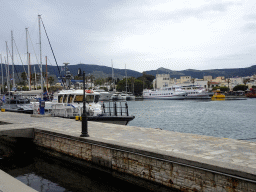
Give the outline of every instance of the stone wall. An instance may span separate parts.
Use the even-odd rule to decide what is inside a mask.
[[[34,142],[38,145],[58,152],[64,154],[84,160],[110,169],[117,172],[129,175],[168,187],[182,191],[214,191],[219,192],[230,191],[234,191],[238,192],[243,191],[256,192],[256,185],[255,181],[251,181],[237,177],[233,177],[227,174],[223,174],[219,172],[204,169],[187,164],[183,164],[170,160],[170,157],[160,158],[157,154],[149,153],[148,152],[136,149],[130,149],[120,146],[96,141],[57,134],[51,134],[51,132],[35,130],[34,136]],[[160,188],[159,191],[163,191]]]

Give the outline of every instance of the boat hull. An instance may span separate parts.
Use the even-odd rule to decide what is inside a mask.
[[[174,96],[170,97],[168,96],[164,96],[160,97],[159,95],[159,97],[147,96],[143,96],[143,99],[149,99],[164,100],[184,100],[185,98],[185,96]]]

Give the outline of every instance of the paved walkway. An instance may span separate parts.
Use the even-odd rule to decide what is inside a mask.
[[[8,174],[0,170],[0,192],[35,192],[37,191],[33,189],[28,186],[20,181],[14,178]]]
[[[244,172],[256,175],[256,143],[254,142],[241,141],[232,139],[220,138],[184,133],[175,132],[149,128],[143,128],[131,126],[125,126],[88,121],[88,130],[90,137],[84,139],[100,141],[112,144],[117,144],[126,147],[139,149],[185,159],[192,161],[204,163],[218,167],[221,167]],[[36,117],[32,117],[28,114],[5,112],[0,112],[0,121],[12,123],[13,124],[8,124],[0,125],[0,130],[20,129],[27,128],[35,128],[69,135],[79,137],[81,133],[81,122],[73,119],[68,119],[53,117],[46,117],[40,118]]]

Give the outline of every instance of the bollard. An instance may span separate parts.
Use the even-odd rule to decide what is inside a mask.
[[[79,116],[75,116],[75,120],[77,121],[81,118]]]

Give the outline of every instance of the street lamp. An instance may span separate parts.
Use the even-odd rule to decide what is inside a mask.
[[[82,76],[83,74],[83,106],[82,121],[82,131],[80,137],[89,137],[88,132],[87,117],[86,112],[85,97],[85,74],[84,70],[82,75],[81,73],[81,70],[79,67],[78,72],[78,76]]]

